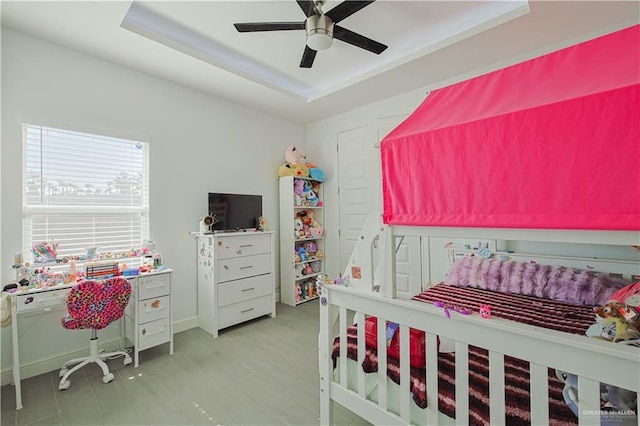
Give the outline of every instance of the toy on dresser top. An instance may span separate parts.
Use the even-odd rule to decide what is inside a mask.
[[[320,223],[315,219],[313,210],[301,210],[296,213],[296,217],[294,220],[294,235],[296,239],[322,238],[324,230]]]

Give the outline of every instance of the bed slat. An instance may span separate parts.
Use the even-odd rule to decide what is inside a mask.
[[[583,377],[578,377],[579,413],[579,424],[582,426],[600,426],[600,387],[598,381]]]
[[[489,351],[489,387],[490,409],[490,420],[492,425],[505,425],[505,398],[504,355],[494,351]]]
[[[343,343],[340,347],[340,382],[341,386],[347,387],[347,345]],[[347,342],[347,309],[344,307],[339,307],[339,322],[340,338],[340,342]]]
[[[387,366],[386,333],[386,321],[382,318],[378,317],[377,324],[377,345],[378,367],[378,372],[382,372],[382,374],[378,374],[378,404],[383,410],[387,410],[387,377],[386,372],[388,367]]]
[[[400,331],[400,378],[401,392],[400,409],[401,417],[405,422],[410,422],[410,372],[410,351],[409,344],[410,338],[409,327],[401,324],[396,332]]]
[[[531,362],[530,365],[530,390],[531,412],[531,424],[543,424],[547,422],[549,417],[549,409],[548,396],[549,398],[548,386],[547,367],[542,365]]]
[[[437,335],[429,333],[426,333],[426,339],[425,343],[426,347],[426,358],[427,390],[426,388],[427,396],[427,421],[423,424],[432,425],[437,424],[438,420],[438,352]]]
[[[468,390],[469,386],[468,359],[468,344],[456,340],[455,345],[455,389],[456,407],[455,411],[456,415],[456,425],[468,425],[469,417],[469,397]]]
[[[357,325],[358,331],[358,365],[362,365],[365,358],[366,345],[365,324],[365,314],[357,312],[354,316],[354,321]],[[362,368],[357,369],[358,373],[357,382],[358,389],[358,393],[361,398],[366,398],[365,373]]]

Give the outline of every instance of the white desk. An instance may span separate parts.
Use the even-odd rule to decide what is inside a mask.
[[[64,307],[67,293],[74,284],[64,284],[59,286],[25,290],[9,293],[11,300],[12,330],[12,359],[13,379],[16,395],[16,409],[22,409],[20,369],[18,323],[19,315],[23,315],[29,313],[50,311],[52,309]]]
[[[66,296],[70,289],[76,283],[70,283],[56,286],[37,289],[19,290],[9,294],[11,301],[12,327],[12,362],[13,378],[16,395],[16,409],[22,409],[19,346],[18,323],[19,316],[30,313],[50,311],[57,308],[66,308]],[[170,354],[173,354],[173,335],[170,298],[169,291],[167,306],[161,303],[153,305],[152,309],[168,310],[166,333],[159,333],[164,336],[143,344],[136,336],[130,338],[135,347],[135,367],[138,367],[138,351],[169,341],[170,345]],[[133,276],[125,276],[132,283],[132,297],[130,301],[140,299],[139,284],[143,279],[143,286],[147,283],[154,284],[145,278],[168,273],[169,285],[172,270],[167,269],[160,271]],[[139,313],[133,322],[133,330],[146,329],[147,324],[138,323]],[[121,339],[125,337],[125,327],[121,327]],[[56,326],[62,327],[59,322],[55,322]],[[140,312],[140,308],[134,311]],[[123,315],[123,321],[127,315]]]

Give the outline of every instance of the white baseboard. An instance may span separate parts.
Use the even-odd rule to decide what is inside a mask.
[[[90,353],[88,345],[86,349],[71,352],[43,360],[27,364],[22,364],[20,373],[22,380],[56,370],[60,369],[65,362],[71,359],[86,356]],[[193,317],[188,319],[182,320],[173,324],[173,328],[174,334],[194,328],[199,326],[197,317]],[[105,343],[101,342],[100,349],[104,349],[107,351],[113,351],[120,350],[120,339],[116,338]],[[8,368],[1,372],[0,384],[3,386],[12,383],[13,379],[13,375],[12,368]]]

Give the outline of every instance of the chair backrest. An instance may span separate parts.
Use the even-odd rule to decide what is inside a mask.
[[[125,278],[115,277],[106,280],[98,281],[89,280],[76,284],[69,292],[67,296],[67,315],[62,321],[63,327],[69,329],[103,329],[112,322],[122,317],[131,295],[131,285]]]

